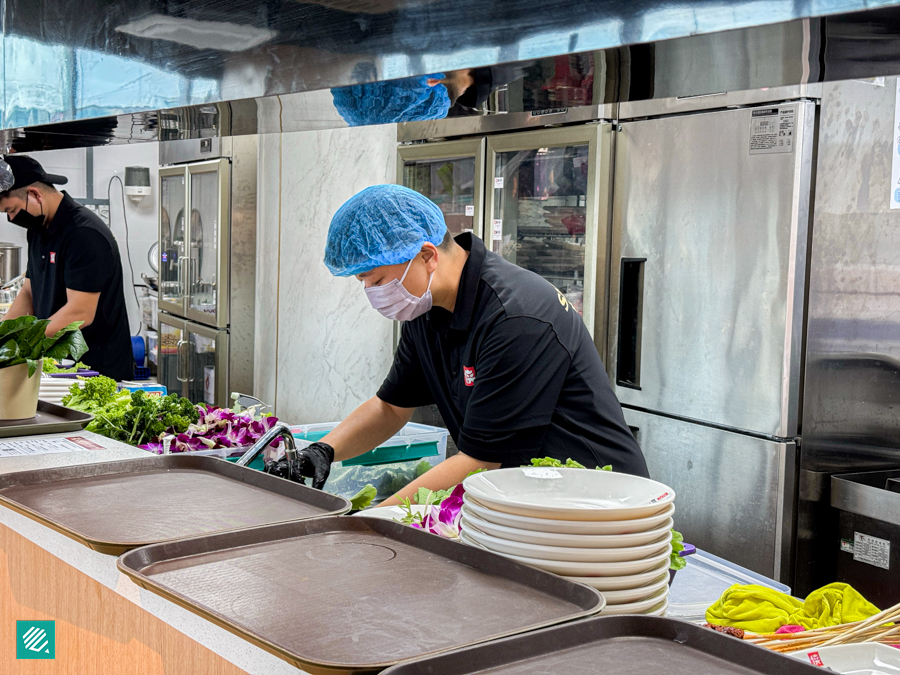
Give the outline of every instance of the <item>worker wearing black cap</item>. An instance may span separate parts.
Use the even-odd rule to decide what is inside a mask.
[[[46,334],[51,335],[72,322],[81,321],[83,334],[89,348],[82,360],[93,369],[116,380],[132,379],[134,366],[124,295],[122,267],[117,243],[109,229],[98,216],[53,186],[67,183],[66,177],[46,173],[41,165],[32,157],[14,154],[3,157],[11,169],[15,180],[12,186],[0,195],[0,211],[6,213],[10,222],[27,229],[28,259],[25,283],[4,318],[9,319],[27,315],[51,319]]]

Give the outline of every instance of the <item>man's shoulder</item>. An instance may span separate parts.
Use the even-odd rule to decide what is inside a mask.
[[[512,263],[493,253],[489,253],[486,257],[482,272],[481,282],[489,289],[498,306],[506,316],[531,317],[543,320],[551,321],[559,315],[560,310],[565,311],[567,303],[564,295],[547,280],[535,273]]]

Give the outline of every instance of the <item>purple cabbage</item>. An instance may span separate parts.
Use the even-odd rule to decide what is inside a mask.
[[[189,427],[186,432],[175,435],[170,446],[170,453],[187,452],[210,449],[244,447],[252,445],[278,422],[277,417],[263,417],[255,420],[251,413],[236,413],[231,410],[198,404],[199,419],[197,423]],[[138,447],[161,455],[163,451],[162,436]],[[280,438],[272,442],[272,447],[278,447]]]

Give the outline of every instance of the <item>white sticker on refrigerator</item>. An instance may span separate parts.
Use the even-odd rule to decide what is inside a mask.
[[[853,560],[872,565],[886,570],[890,570],[890,541],[857,532],[854,532],[853,553]]]
[[[499,241],[502,239],[502,235],[503,223],[502,219],[493,219],[492,222],[492,241]]]
[[[494,188],[496,189],[500,189],[504,187],[504,177],[500,176],[502,177],[495,177],[494,182]]]
[[[758,154],[789,153],[793,151],[797,109],[795,105],[791,105],[753,110],[751,114],[750,139],[749,151],[751,155]]]
[[[889,198],[890,209],[900,209],[900,78],[898,78],[896,86],[894,120],[891,142],[892,168],[891,190]]]
[[[474,216],[475,212],[474,205],[466,205],[465,208],[465,216],[470,217]]]

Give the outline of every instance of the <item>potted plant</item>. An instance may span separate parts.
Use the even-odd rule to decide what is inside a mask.
[[[0,322],[0,420],[17,420],[36,416],[43,357],[49,357],[58,361],[69,356],[77,361],[88,349],[79,328],[82,322],[73,322],[49,338],[45,334],[50,319],[39,320],[32,316],[24,316]]]

